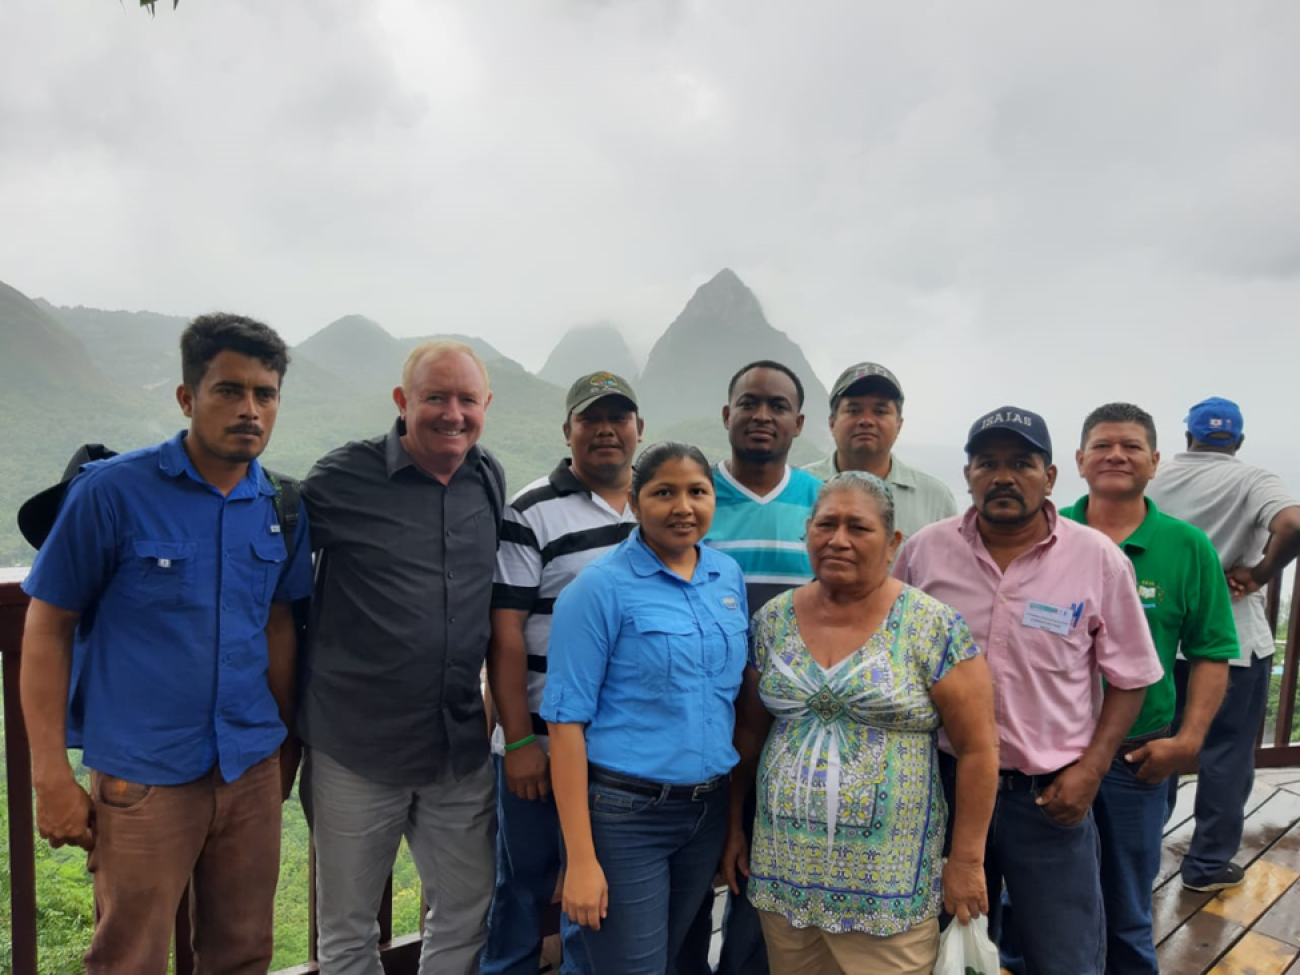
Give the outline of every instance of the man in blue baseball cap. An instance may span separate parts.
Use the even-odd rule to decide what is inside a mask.
[[[1146,492],[1162,511],[1204,530],[1217,550],[1232,594],[1234,619],[1241,648],[1240,658],[1231,661],[1229,688],[1200,752],[1195,811],[1195,832],[1181,866],[1183,886],[1196,891],[1215,891],[1237,886],[1244,880],[1244,870],[1232,861],[1242,838],[1245,804],[1253,786],[1255,741],[1267,700],[1274,639],[1266,620],[1263,587],[1300,554],[1300,506],[1275,474],[1240,462],[1236,456],[1244,441],[1243,416],[1236,402],[1213,396],[1194,405],[1185,419],[1187,450],[1162,467]],[[1181,703],[1185,695],[1189,665],[1180,660],[1174,673]],[[1177,779],[1171,779],[1170,802],[1176,793]]]

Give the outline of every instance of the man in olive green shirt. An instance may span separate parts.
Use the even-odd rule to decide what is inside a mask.
[[[1095,409],[1084,422],[1080,449],[1076,455],[1079,473],[1088,484],[1089,493],[1059,514],[1095,528],[1120,545],[1134,565],[1140,599],[1166,676],[1148,688],[1142,710],[1101,784],[1093,807],[1101,843],[1102,885],[1107,926],[1107,972],[1158,973],[1152,929],[1152,887],[1159,868],[1168,776],[1197,754],[1227,688],[1228,661],[1240,655],[1229,590],[1216,550],[1203,532],[1189,524],[1161,513],[1144,493],[1160,461],[1152,417],[1132,404],[1112,403]],[[1174,661],[1179,648],[1192,667],[1185,713],[1177,734],[1169,736],[1175,710]]]
[[[957,515],[958,507],[950,489],[939,479],[904,463],[891,452],[902,428],[903,394],[898,380],[890,370],[876,363],[864,362],[849,367],[838,378],[830,393],[830,428],[836,448],[826,459],[804,466],[804,470],[825,481],[842,471],[860,470],[875,474],[891,487],[895,505],[895,524],[905,540],[927,525]]]

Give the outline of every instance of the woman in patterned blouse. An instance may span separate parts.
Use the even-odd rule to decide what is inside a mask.
[[[742,760],[733,775],[730,833],[722,871],[733,884],[737,868],[749,877],[749,898],[759,908],[773,975],[895,972],[929,975],[936,959],[941,906],[963,923],[988,909],[982,855],[996,790],[997,744],[990,673],[965,623],[954,610],[888,575],[902,535],[894,529],[892,494],[882,480],[862,472],[843,472],[825,483],[808,523],[807,544],[815,580],[767,603],[752,621],[752,654],[737,707],[736,744]],[[951,854],[945,866],[942,856],[948,812],[940,782],[936,741],[941,726],[958,765]],[[752,851],[746,851],[739,802],[758,765],[758,807]]]

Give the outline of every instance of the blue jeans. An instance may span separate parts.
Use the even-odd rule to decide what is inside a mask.
[[[1223,702],[1207,734],[1200,754],[1195,801],[1195,826],[1193,836],[1181,866],[1182,877],[1187,883],[1198,884],[1212,879],[1237,853],[1243,833],[1245,805],[1253,787],[1255,742],[1267,702],[1272,655],[1254,658],[1249,667],[1230,667],[1229,685]],[[1189,668],[1185,661],[1179,661],[1175,671],[1176,683],[1185,688]],[[1177,781],[1171,780],[1169,796],[1170,809],[1174,800]]]
[[[722,947],[716,975],[768,975],[768,962],[765,943],[758,912],[747,899],[747,878],[738,874],[739,895],[727,894],[722,929]],[[712,931],[713,898],[710,893],[705,899],[689,931],[674,968],[674,975],[711,975],[716,971],[709,966]],[[752,845],[756,798],[755,788],[751,787],[747,796],[744,812],[744,822],[747,841]]]
[[[985,871],[990,907],[990,938],[998,943],[1003,935],[1003,902],[1000,894],[1004,883],[1015,913],[1014,945],[1023,958],[1023,963],[1007,966],[1026,975],[1105,975],[1106,938],[1100,875],[1100,853],[1097,826],[1092,811],[1078,824],[1069,827],[1057,825],[1035,802],[1036,793],[1026,788],[1019,791],[999,791],[986,842]],[[953,759],[941,756],[941,768],[945,792],[952,809],[955,780]]]
[[[502,757],[496,755],[498,827],[496,849],[496,884],[487,922],[488,933],[479,971],[481,975],[536,975],[540,966],[543,918],[550,909],[562,861],[562,838],[554,799],[539,801],[520,798],[508,789]],[[561,913],[560,930],[563,943],[562,975],[584,975],[590,971],[580,928]]]
[[[1101,883],[1105,908],[1107,939],[1106,972],[1128,975],[1159,975],[1152,927],[1152,890],[1160,865],[1167,784],[1146,784],[1137,779],[1132,765],[1117,757],[1103,780],[1093,807],[1101,847]]]
[[[586,928],[582,931],[593,973],[597,975],[664,975],[670,959],[676,957],[702,901],[709,893],[719,863],[727,829],[727,789],[725,782],[692,798],[647,797],[612,784],[593,782],[588,793],[594,848],[608,885],[608,911],[599,931]]]

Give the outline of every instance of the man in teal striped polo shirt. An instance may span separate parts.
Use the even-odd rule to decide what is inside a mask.
[[[716,511],[705,543],[735,558],[744,573],[750,612],[755,613],[771,598],[811,579],[811,569],[804,539],[806,523],[822,483],[811,474],[788,466],[788,455],[803,426],[803,386],[790,368],[767,359],[745,365],[732,379],[723,416],[731,448],[731,456],[715,468]]]
[[[731,447],[731,457],[715,466],[716,509],[706,544],[733,557],[742,568],[751,615],[774,596],[809,581],[812,574],[804,540],[807,522],[821,484],[816,477],[788,465],[788,456],[795,438],[802,431],[804,392],[801,381],[789,367],[768,359],[745,364],[731,379],[722,416]],[[745,898],[743,885],[740,897],[730,896],[717,975],[767,975],[766,951],[756,911]],[[707,974],[711,902],[697,919],[675,966],[676,975]],[[752,823],[753,791],[746,812],[747,825]]]

